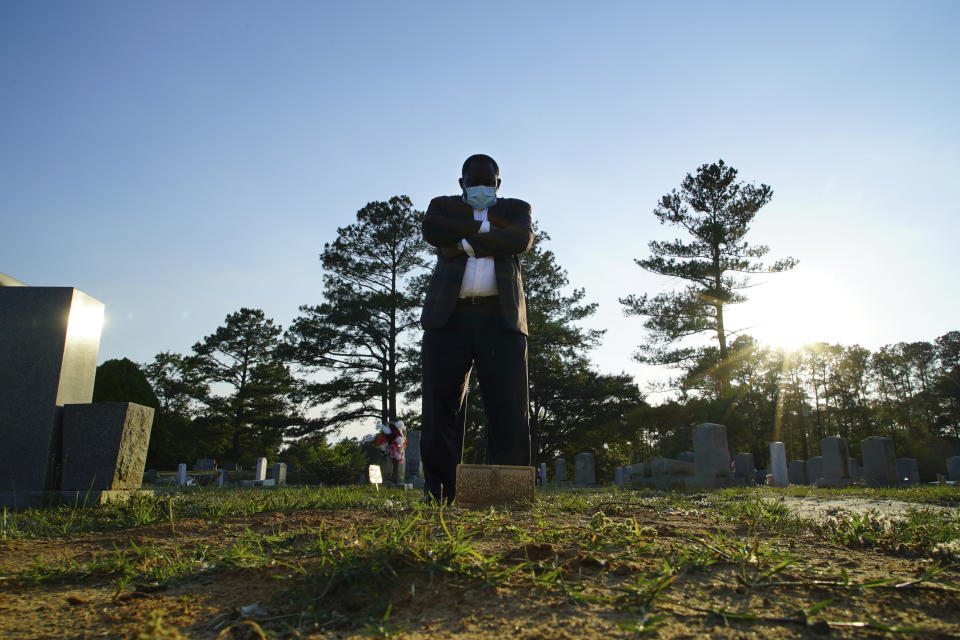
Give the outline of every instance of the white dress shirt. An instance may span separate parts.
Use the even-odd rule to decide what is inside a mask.
[[[467,240],[463,238],[462,243],[464,251],[468,254],[467,262],[461,286],[460,298],[479,296],[493,296],[498,294],[495,273],[494,257],[475,257],[474,250]],[[489,232],[490,228],[487,209],[474,210],[474,219],[482,222],[479,233]]]

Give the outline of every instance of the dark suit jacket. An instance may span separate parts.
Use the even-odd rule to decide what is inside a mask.
[[[481,222],[474,220],[473,209],[459,196],[440,196],[432,200],[425,215],[422,228],[423,237],[430,244],[438,248],[438,258],[427,292],[420,321],[424,329],[439,329],[448,321],[453,312],[460,290],[468,256],[462,254],[455,258],[447,258],[439,249],[465,239],[472,247],[477,257],[494,257],[496,280],[502,313],[509,326],[527,335],[526,309],[518,256],[529,249],[533,241],[531,206],[522,200],[498,197],[497,203],[488,209],[488,218],[491,222],[490,232],[478,234]]]

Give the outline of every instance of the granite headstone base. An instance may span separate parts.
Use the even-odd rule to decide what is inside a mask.
[[[534,498],[536,478],[536,470],[533,466],[480,465],[458,464],[456,472],[456,505],[470,508],[513,503]]]
[[[154,413],[154,408],[126,402],[65,405],[63,413],[62,486],[64,490],[125,490],[141,488]]]

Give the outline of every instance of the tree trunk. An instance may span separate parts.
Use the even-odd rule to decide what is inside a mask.
[[[717,370],[717,397],[721,398],[725,396],[728,387],[727,380],[727,367],[728,353],[725,332],[723,314],[723,307],[722,303],[715,304],[717,323],[717,334],[719,345],[720,360]]]

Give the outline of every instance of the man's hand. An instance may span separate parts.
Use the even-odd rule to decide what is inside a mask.
[[[455,258],[464,253],[460,248],[458,243],[445,246],[441,249],[444,255],[448,258]]]

